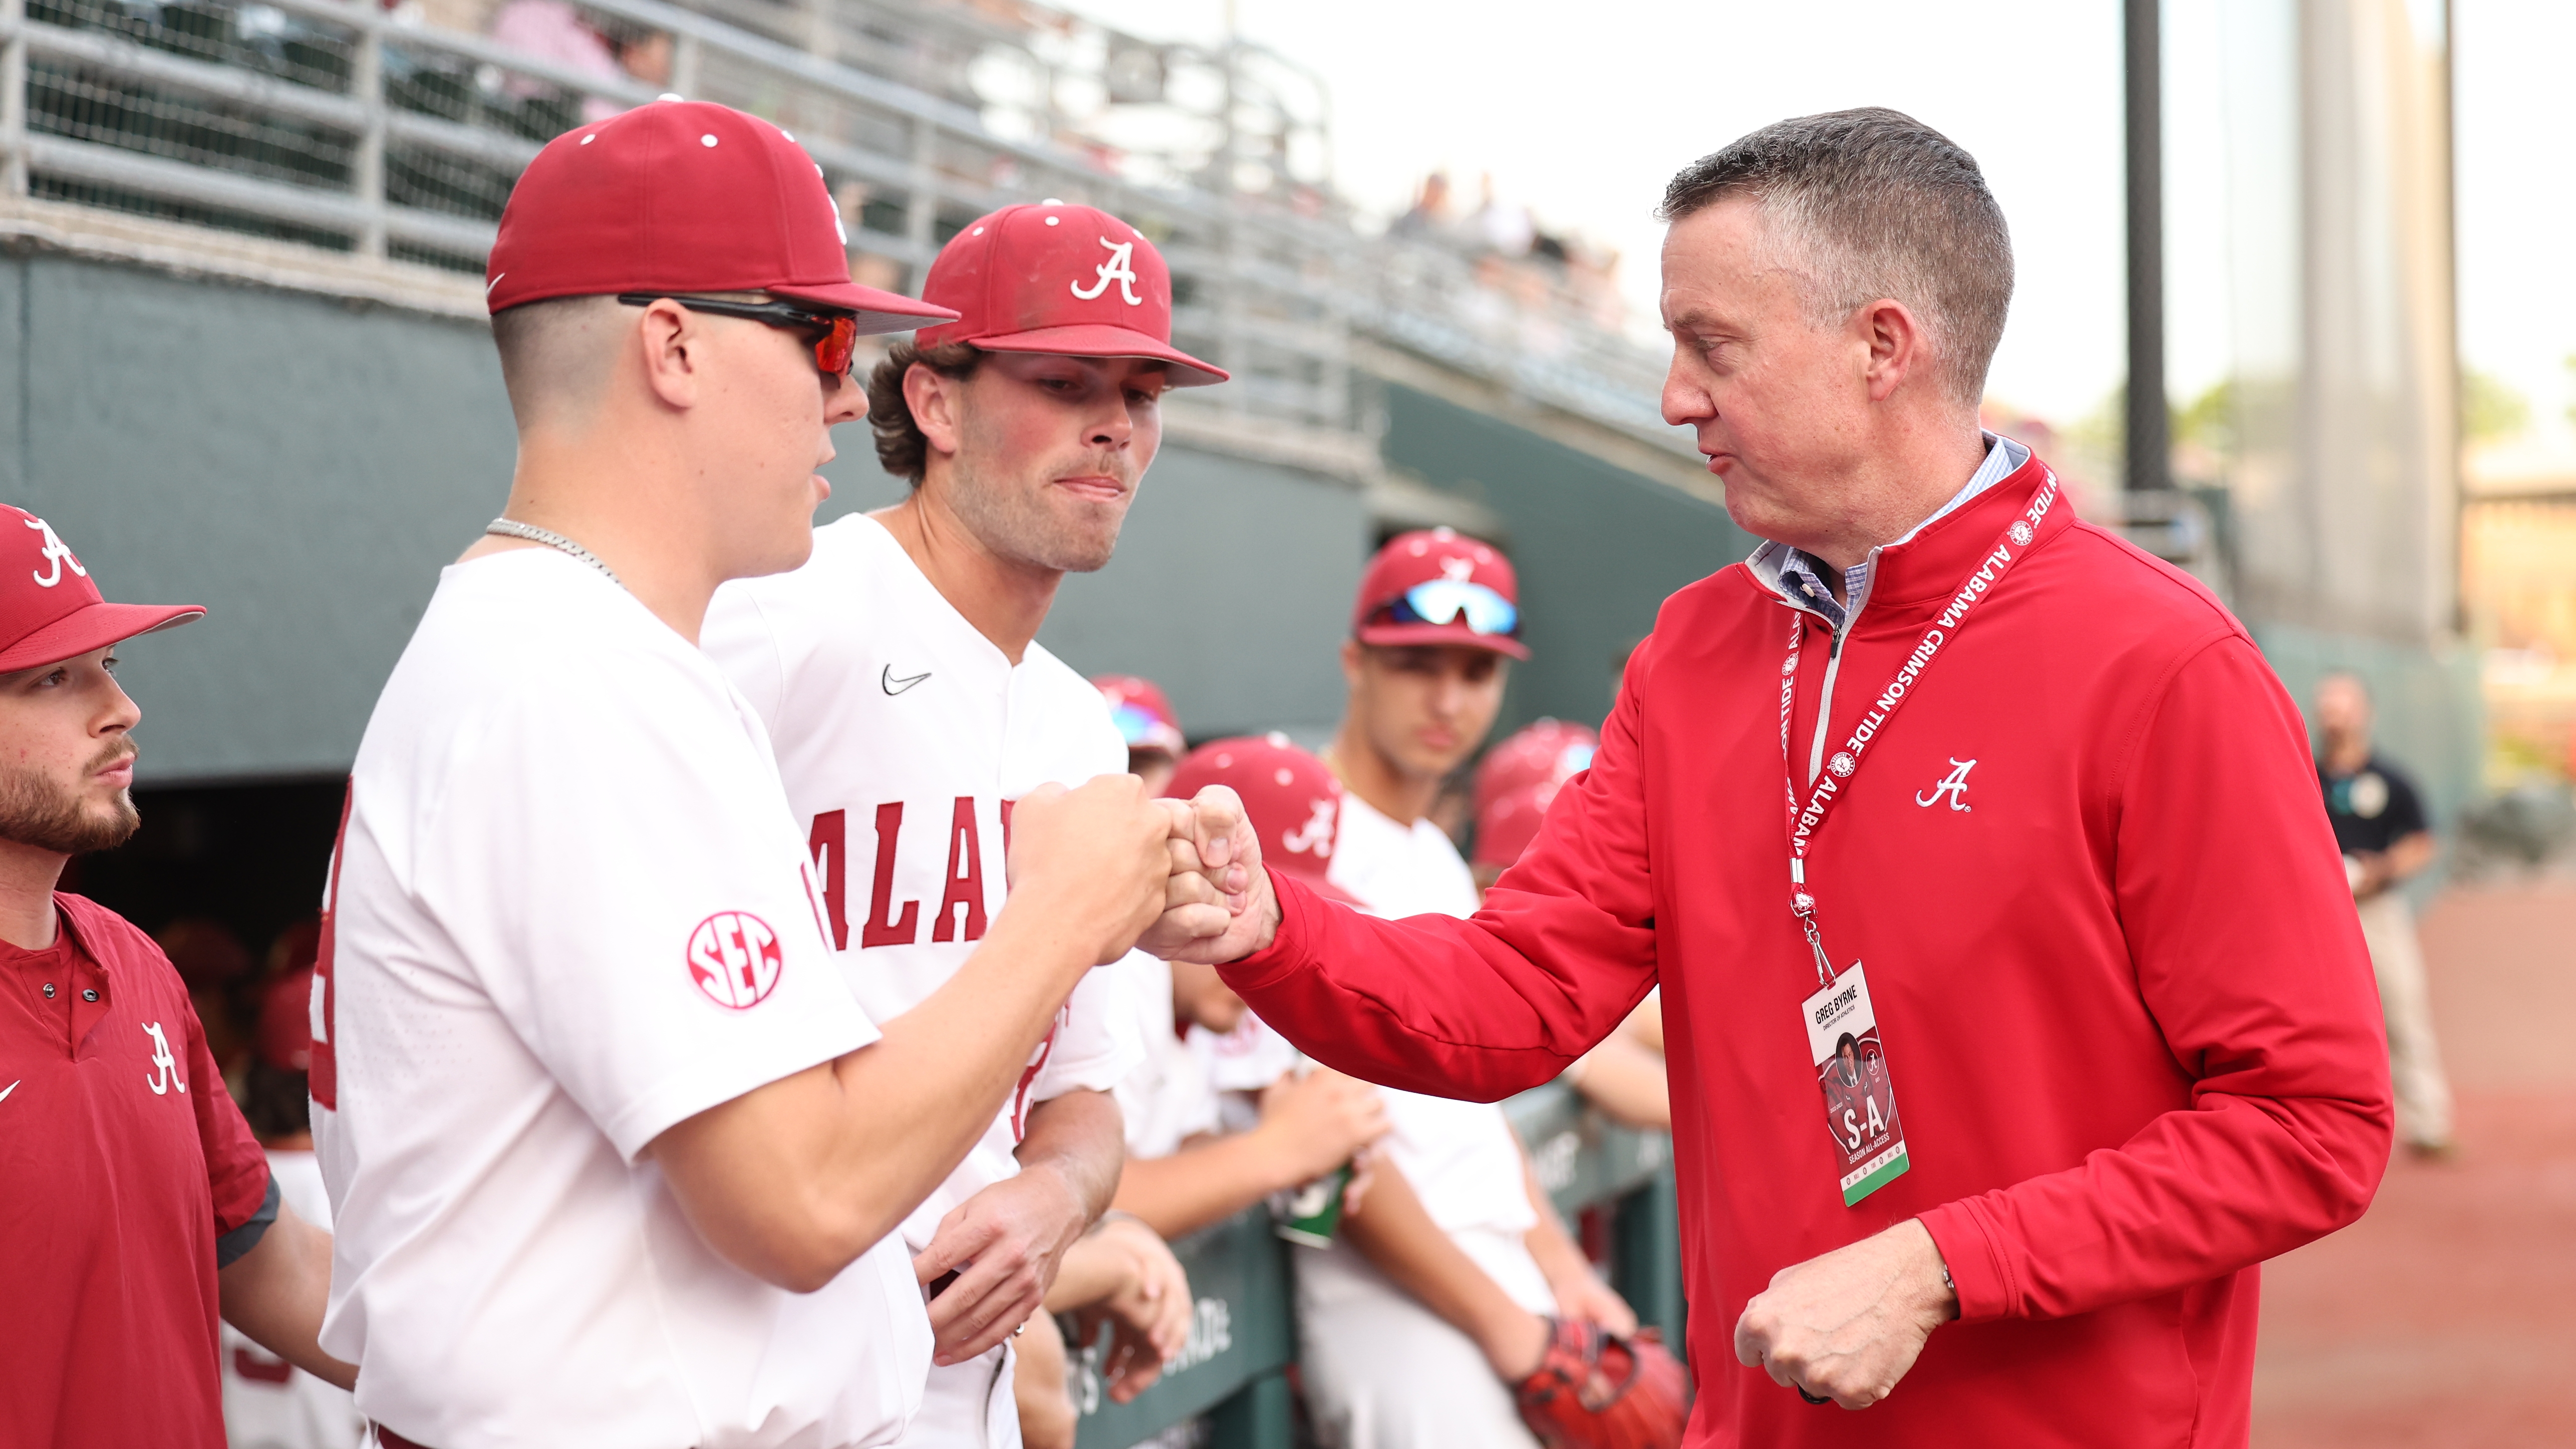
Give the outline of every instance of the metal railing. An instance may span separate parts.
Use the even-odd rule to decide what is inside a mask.
[[[734,105],[780,123],[815,157],[844,212],[857,277],[909,290],[939,246],[973,217],[1012,201],[1053,197],[1108,207],[1156,238],[1175,274],[1175,341],[1224,365],[1238,380],[1203,401],[1219,418],[1344,441],[1346,452],[1373,454],[1351,388],[1351,340],[1356,329],[1545,404],[1671,445],[1653,410],[1660,368],[1642,348],[1584,318],[1577,302],[1523,286],[1517,299],[1490,286],[1467,256],[1415,240],[1364,237],[1310,190],[1148,184],[1123,175],[1107,152],[997,134],[980,108],[836,59],[860,44],[840,32],[803,47],[661,0],[583,0],[584,10],[672,40],[671,91]],[[479,271],[514,178],[545,141],[593,116],[652,101],[656,90],[623,75],[589,74],[513,51],[483,37],[413,24],[344,0],[0,0],[0,193],[104,206],[390,260]],[[755,10],[832,26],[859,0],[792,8],[758,0],[698,0],[735,19]],[[946,34],[951,53],[974,39]]]

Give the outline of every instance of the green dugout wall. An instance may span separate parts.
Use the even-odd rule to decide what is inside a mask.
[[[514,458],[510,417],[487,332],[479,323],[49,254],[0,258],[0,497],[50,519],[114,597],[207,604],[206,620],[128,646],[126,680],[145,710],[141,777],[146,787],[337,776],[347,769],[373,703],[445,564],[501,507]],[[1100,575],[1070,580],[1042,639],[1082,670],[1134,669],[1164,679],[1186,717],[1219,728],[1328,717],[1340,698],[1333,653],[1370,539],[1359,489],[1316,475],[1168,445],[1148,478],[1116,560]],[[893,500],[902,486],[878,471],[863,428],[842,428],[826,518]]]
[[[1387,465],[1497,514],[1509,536],[1503,539],[1519,573],[1529,661],[1516,666],[1499,734],[1544,714],[1595,725],[1607,714],[1627,652],[1652,629],[1661,601],[1674,591],[1743,558],[1754,545],[1718,505],[1488,414],[1410,387],[1390,384],[1385,387],[1386,432],[1381,445]]]

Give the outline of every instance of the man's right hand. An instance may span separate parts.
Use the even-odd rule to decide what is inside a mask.
[[[1221,894],[1204,870],[1181,868],[1184,853],[1193,867],[1198,855],[1177,838],[1173,803],[1150,800],[1136,776],[1101,776],[1071,791],[1050,783],[1031,791],[1013,806],[1008,857],[1010,903],[1093,947],[1096,960],[1103,965],[1124,955],[1147,929],[1167,919],[1185,920],[1204,931],[1224,910]]]
[[[1260,1103],[1261,1119],[1255,1131],[1271,1144],[1271,1154],[1289,1183],[1303,1183],[1335,1169],[1390,1130],[1382,1094],[1376,1086],[1320,1066],[1301,1076],[1284,1077],[1263,1092]]]
[[[1209,786],[1185,806],[1191,821],[1185,829],[1176,821],[1171,844],[1172,867],[1176,881],[1185,871],[1221,875],[1226,886],[1241,885],[1240,901],[1229,895],[1225,914],[1186,904],[1168,911],[1144,933],[1144,947],[1160,958],[1214,966],[1236,960],[1269,946],[1280,924],[1279,905],[1260,855],[1260,843],[1233,791],[1223,786]],[[1225,857],[1212,866],[1200,860],[1199,850]]]

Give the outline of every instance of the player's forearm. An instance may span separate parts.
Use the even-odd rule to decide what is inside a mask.
[[[1136,1277],[1133,1256],[1117,1244],[1092,1233],[1069,1247],[1060,1261],[1055,1281],[1046,1292],[1044,1306],[1049,1313],[1067,1313],[1098,1303],[1130,1288]]]
[[[1083,1208],[1083,1226],[1087,1226],[1112,1205],[1125,1160],[1122,1114],[1114,1098],[1105,1092],[1078,1090],[1034,1104],[1028,1112],[1025,1135],[1015,1153],[1024,1170],[1048,1170],[1057,1173]]]
[[[1093,963],[1093,953],[1078,943],[1048,934],[1032,912],[1015,920],[1007,906],[981,945],[948,982],[912,1010],[884,1024],[882,1040],[832,1064],[839,1129],[815,1175],[851,1206],[850,1237],[861,1237],[851,1257],[895,1227],[949,1176],[1002,1110],[1066,997]]]
[[[345,1389],[353,1387],[358,1369],[321,1351],[317,1339],[327,1301],[333,1247],[331,1235],[280,1204],[278,1216],[256,1246],[219,1272],[219,1299],[223,1319],[264,1348],[301,1369]]]
[[[801,1292],[818,1288],[894,1229],[946,1178],[993,1122],[1066,996],[1097,958],[1097,948],[1048,929],[1016,900],[999,915],[979,948],[944,986],[911,1011],[884,1024],[882,1039],[843,1057],[781,1079],[674,1125],[648,1146],[693,1225],[719,1254],[763,1280]]]
[[[2417,874],[2430,864],[2436,852],[2435,840],[2430,833],[2418,831],[2405,836],[2392,843],[2385,857],[2385,870],[2389,885],[2401,883]]]
[[[1515,1381],[1534,1369],[1544,1352],[1547,1329],[1539,1318],[1517,1304],[1438,1227],[1393,1162],[1382,1162],[1358,1212],[1345,1215],[1342,1226],[1343,1237],[1390,1281],[1477,1343],[1499,1376]]]
[[[1132,1160],[1127,1163],[1113,1205],[1140,1218],[1167,1239],[1177,1239],[1226,1219],[1277,1190],[1295,1185],[1285,1179],[1269,1142],[1258,1131],[1215,1138],[1165,1158]]]
[[[1525,1234],[1525,1243],[1550,1285],[1561,1285],[1570,1279],[1590,1275],[1591,1268],[1535,1174],[1524,1151],[1524,1187],[1538,1219],[1537,1224]]]
[[[1672,1123],[1668,1084],[1664,1060],[1621,1031],[1604,1040],[1570,1070],[1577,1091],[1621,1124],[1640,1129],[1668,1129]]]

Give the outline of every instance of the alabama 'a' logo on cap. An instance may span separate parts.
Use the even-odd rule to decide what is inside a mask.
[[[24,527],[39,532],[39,567],[30,572],[34,582],[41,587],[52,588],[60,585],[66,565],[74,576],[87,577],[87,571],[45,520],[33,517],[23,519]]]
[[[1114,280],[1119,287],[1125,303],[1131,306],[1142,306],[1142,300],[1134,290],[1134,284],[1139,280],[1132,267],[1134,241],[1120,242],[1102,236],[1099,242],[1110,251],[1109,259],[1096,267],[1097,277],[1088,290],[1078,281],[1070,284],[1071,293],[1075,298],[1088,301],[1100,298]]]

